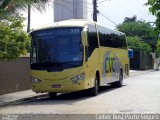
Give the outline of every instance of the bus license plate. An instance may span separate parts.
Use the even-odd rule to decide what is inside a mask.
[[[52,88],[60,88],[62,86],[59,84],[56,84],[52,85]]]

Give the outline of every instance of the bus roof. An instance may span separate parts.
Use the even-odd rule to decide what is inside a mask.
[[[121,34],[125,34],[119,31],[114,30],[104,27],[103,26],[93,21],[90,21],[86,19],[68,19],[70,20],[66,20],[57,22],[47,25],[42,26],[35,29],[30,32],[32,32],[40,30],[48,29],[53,28],[68,27],[83,27],[88,25],[89,24],[95,24],[96,23],[97,25],[107,29],[108,30],[115,32],[113,33]]]
[[[52,24],[42,26],[37,28],[30,32],[32,32],[40,30],[54,28],[58,28],[63,26],[64,27],[82,27],[90,23],[90,24],[94,24],[96,22],[92,21],[89,21],[85,19],[69,19],[71,20],[67,20],[56,22]]]

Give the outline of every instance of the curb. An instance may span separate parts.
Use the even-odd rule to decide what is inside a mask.
[[[31,101],[32,100],[36,100],[38,98],[42,97],[46,97],[49,95],[47,94],[42,94],[44,95],[33,96],[25,98],[21,98],[16,100],[5,102],[1,104],[0,103],[0,107],[4,107],[10,105],[14,105],[19,104],[25,102]]]

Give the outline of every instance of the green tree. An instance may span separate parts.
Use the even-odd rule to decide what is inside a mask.
[[[26,10],[28,9],[28,17],[27,32],[31,31],[30,30],[30,21],[31,7],[35,8],[40,11],[44,10],[45,8],[45,4],[49,2],[49,0],[2,0],[0,6],[1,11],[3,9],[4,9],[13,14],[14,13],[16,12],[17,14],[19,9],[20,11],[21,9]]]
[[[127,22],[136,22],[137,18],[136,16],[131,17],[133,18],[125,17],[124,22],[124,23]]]
[[[123,23],[118,25],[117,28],[119,30],[125,33],[126,33],[127,36],[132,36],[145,37],[149,37],[147,36],[152,37],[154,37],[154,28],[149,24],[151,23],[147,22],[138,20],[135,19],[135,17],[133,21],[132,18],[130,18],[131,20],[127,20],[130,19],[128,18],[126,17]]]
[[[147,0],[149,1],[145,4],[151,6],[149,7],[149,11],[154,15],[156,16],[156,22],[155,20],[156,28],[157,33],[160,33],[160,1],[158,0]]]
[[[5,9],[13,13],[14,12],[18,12],[18,10],[23,9],[27,9],[28,5],[32,6],[32,7],[36,8],[36,9],[41,11],[42,10],[46,8],[44,7],[45,3],[46,3],[50,0],[1,0],[0,3],[0,9]]]
[[[23,24],[22,26],[23,18],[18,15],[19,14],[15,14],[2,20],[0,20],[0,60],[4,61],[13,59],[17,58],[21,55],[25,55],[29,50],[30,44],[30,39],[26,32],[23,29]]]
[[[140,40],[140,37],[136,36],[134,37],[127,37],[128,43],[128,47],[134,50],[135,51],[142,51],[144,53],[150,53],[152,49],[151,49],[150,45]]]
[[[149,22],[147,22],[139,20],[136,19],[136,16],[135,16],[131,18],[126,17],[123,23],[118,25],[117,28],[118,30],[123,32],[128,36],[134,37],[135,36],[139,37],[140,41],[144,41],[144,42],[149,44],[149,46],[150,44],[152,49],[154,52],[155,47],[157,43],[156,36],[154,32],[154,28],[151,26]]]
[[[159,40],[157,45],[156,48],[157,55],[160,56],[160,40]]]
[[[155,20],[156,30],[155,28],[157,37],[157,40],[159,35],[160,35],[160,1],[158,0],[147,0],[149,1],[145,4],[149,6],[150,6],[149,9],[149,10],[152,14],[156,16],[156,22]],[[160,57],[160,43],[159,41],[156,47],[158,49],[156,49],[158,57],[159,55]]]
[[[4,61],[13,59],[17,58],[21,55],[25,55],[28,51],[29,53],[30,43],[30,39],[28,35],[23,29],[23,23],[24,19],[21,16],[18,11],[22,9],[24,10],[27,9],[28,6],[32,6],[40,11],[45,8],[44,3],[48,2],[48,0],[1,0],[0,3],[0,60]]]

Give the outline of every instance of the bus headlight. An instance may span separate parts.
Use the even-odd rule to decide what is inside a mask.
[[[80,74],[72,78],[71,79],[73,83],[78,83],[79,80],[84,80],[85,78],[85,74],[83,73],[81,74]]]
[[[40,83],[42,81],[36,78],[32,77],[30,78],[32,83]]]

